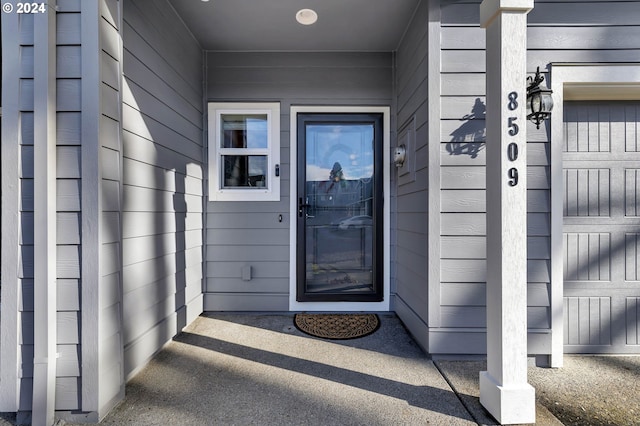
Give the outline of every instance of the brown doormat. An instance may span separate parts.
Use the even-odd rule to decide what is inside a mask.
[[[352,339],[362,337],[371,334],[379,328],[380,324],[379,317],[375,314],[296,314],[294,318],[294,323],[297,328],[303,332],[310,335],[327,339]]]

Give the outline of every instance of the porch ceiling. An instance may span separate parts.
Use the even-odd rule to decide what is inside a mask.
[[[169,0],[204,49],[220,51],[392,51],[396,50],[420,0],[304,0],[213,0],[205,2],[198,0]],[[317,11],[318,21],[313,25],[307,26],[299,24],[295,19],[296,12],[304,7]]]

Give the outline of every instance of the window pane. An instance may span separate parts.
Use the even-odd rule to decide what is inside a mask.
[[[369,179],[374,175],[373,149],[374,145],[374,126],[367,124],[308,124],[306,128],[306,137],[309,142],[307,149],[307,164],[306,171],[308,180],[313,181],[334,180],[336,171],[340,173],[340,178],[348,180]]]
[[[267,156],[254,156],[232,155],[226,155],[221,157],[224,165],[223,170],[223,188],[250,187],[257,187],[262,188],[267,187]]]
[[[221,148],[268,148],[268,123],[266,114],[222,114],[221,117]]]

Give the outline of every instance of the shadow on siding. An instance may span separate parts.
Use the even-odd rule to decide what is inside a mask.
[[[459,120],[464,122],[460,127],[450,134],[452,137],[451,141],[446,144],[446,150],[451,155],[467,155],[472,158],[476,158],[485,145],[485,139],[486,127],[485,123],[486,105],[482,102],[480,98],[476,98],[475,103],[472,108],[471,113],[464,116]]]

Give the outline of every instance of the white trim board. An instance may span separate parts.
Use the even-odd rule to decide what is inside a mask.
[[[334,311],[338,312],[371,311],[387,312],[390,308],[390,204],[389,200],[390,188],[390,107],[352,106],[291,106],[290,115],[290,230],[289,311]],[[383,301],[379,302],[297,302],[296,297],[296,258],[297,236],[296,224],[297,218],[297,143],[297,113],[322,113],[383,113],[383,119],[383,225],[383,232],[384,236],[383,247]]]
[[[0,312],[0,357],[2,364],[0,371],[0,412],[18,412],[20,395],[22,390],[21,372],[19,363],[21,347],[20,342],[20,321],[21,279],[18,272],[20,261],[19,257],[20,235],[19,230],[20,216],[20,144],[22,140],[20,102],[20,38],[19,15],[14,13],[10,14],[4,13],[2,17],[3,31],[2,44],[4,61],[2,65],[4,73],[2,100],[0,101],[4,109],[3,124],[0,132],[2,143],[0,147],[0,189],[2,193],[2,211],[0,223],[2,261],[0,267],[2,282],[1,290],[2,308]]]
[[[428,199],[427,212],[428,229],[427,233],[428,253],[428,314],[427,323],[429,328],[439,328],[441,324],[441,227],[441,193],[442,189],[441,180],[441,172],[440,143],[429,143],[433,141],[440,141],[441,135],[442,110],[441,105],[442,98],[441,75],[442,64],[441,53],[441,11],[440,2],[430,1],[428,5],[429,9],[428,38],[428,123]]]
[[[562,163],[564,100],[640,100],[640,64],[551,64],[551,84],[554,106],[551,116],[551,227],[551,325],[552,333],[550,367],[562,367],[564,331],[563,314],[563,245],[562,239],[563,227],[563,167]]]

